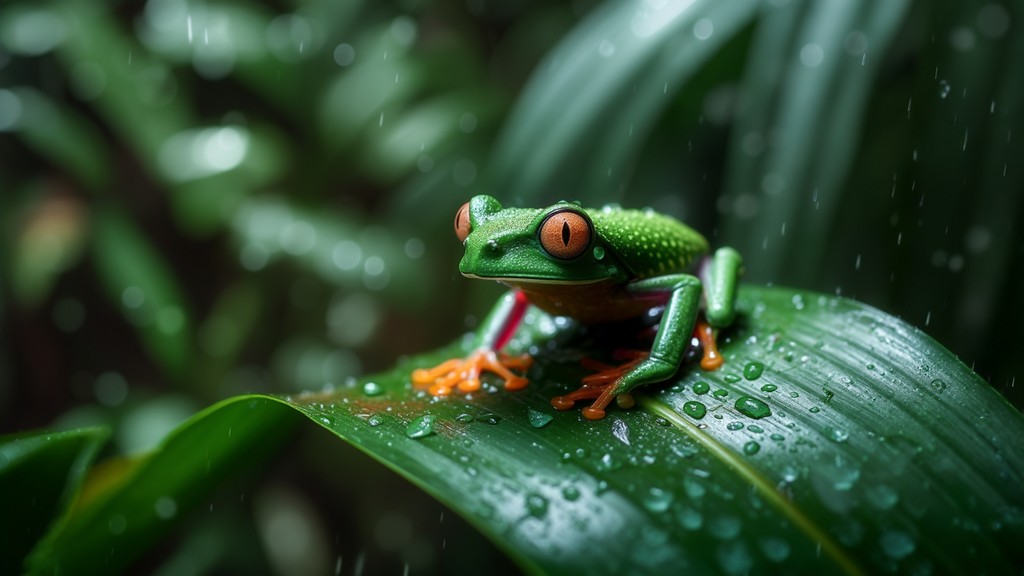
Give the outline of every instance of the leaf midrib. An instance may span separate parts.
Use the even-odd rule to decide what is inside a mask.
[[[638,403],[641,407],[654,415],[662,418],[697,442],[712,455],[731,468],[750,483],[767,502],[778,510],[812,541],[817,543],[825,554],[833,559],[845,575],[856,576],[864,574],[860,566],[819,526],[779,493],[767,479],[734,452],[705,433],[666,404],[646,394],[636,394]]]

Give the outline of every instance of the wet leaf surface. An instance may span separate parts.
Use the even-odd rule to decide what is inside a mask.
[[[574,387],[584,373],[578,359],[596,350],[540,345],[527,389],[509,393],[489,384],[479,393],[435,399],[409,386],[410,370],[465,352],[461,344],[402,362],[393,372],[351,382],[340,388],[283,399],[259,396],[238,397],[207,410],[182,427],[119,488],[78,514],[37,553],[38,568],[99,560],[97,554],[133,531],[111,536],[109,522],[119,514],[152,538],[159,532],[158,498],[173,498],[182,508],[218,476],[196,472],[214,462],[219,470],[278,434],[290,406],[424,489],[477,526],[528,571],[608,573],[680,572],[721,573],[808,571],[835,573],[917,572],[1007,572],[1024,562],[1019,543],[1024,535],[1024,418],[978,377],[920,330],[854,301],[782,289],[743,287],[737,325],[721,337],[726,364],[716,373],[685,365],[674,380],[636,394],[638,405],[630,411],[612,407],[604,421],[588,422],[576,411],[556,412],[548,400]],[[166,474],[172,461],[193,474]]]

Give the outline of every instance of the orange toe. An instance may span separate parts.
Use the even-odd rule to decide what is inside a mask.
[[[486,372],[494,373],[503,379],[505,388],[509,390],[518,390],[528,386],[528,379],[513,372],[512,370],[526,371],[532,366],[533,359],[529,355],[513,356],[502,354],[489,350],[477,350],[464,359],[457,358],[448,360],[434,367],[414,370],[411,375],[411,380],[415,387],[426,390],[434,396],[448,396],[456,389],[464,393],[477,392],[481,387],[480,375]]]

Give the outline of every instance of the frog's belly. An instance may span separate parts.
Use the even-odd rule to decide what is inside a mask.
[[[642,297],[632,294],[621,284],[604,282],[588,284],[525,284],[506,282],[508,284],[523,291],[531,303],[547,313],[558,316],[568,316],[586,324],[594,324],[620,321],[641,316],[653,308],[664,304],[668,298],[668,292],[661,294],[646,294]]]

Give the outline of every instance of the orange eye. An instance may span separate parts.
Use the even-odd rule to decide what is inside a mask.
[[[561,259],[572,259],[581,255],[588,247],[591,241],[592,233],[592,227],[589,220],[580,213],[570,210],[563,210],[549,215],[540,226],[539,237],[542,246],[551,256]]]
[[[469,215],[469,203],[467,202],[461,206],[456,215],[454,223],[455,232],[460,242],[465,242],[471,230],[471,225]]]

